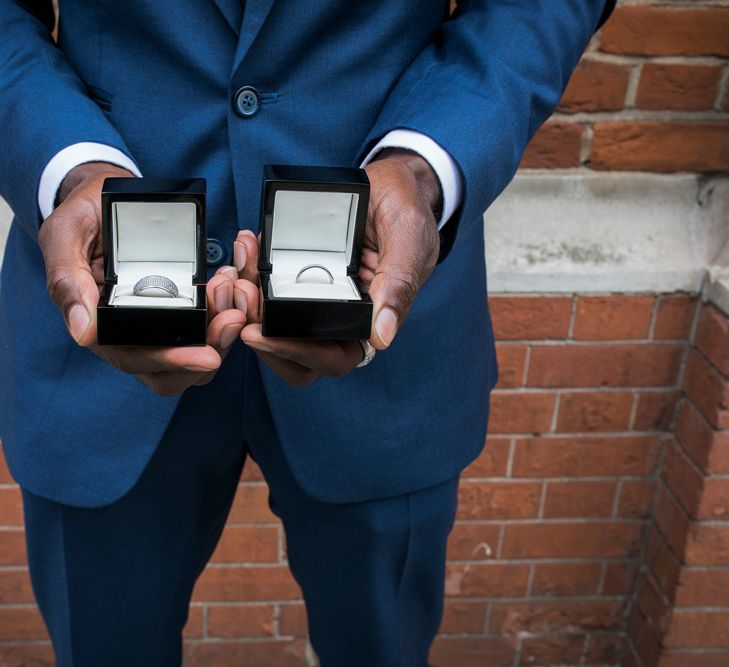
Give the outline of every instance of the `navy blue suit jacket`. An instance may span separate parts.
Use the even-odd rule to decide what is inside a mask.
[[[264,388],[287,458],[302,487],[316,497],[337,503],[405,493],[453,477],[479,453],[485,440],[489,393],[498,375],[487,307],[482,213],[512,178],[527,142],[554,109],[574,67],[606,10],[606,0],[475,0],[463,1],[450,19],[448,0],[350,1],[312,0],[82,1],[63,1],[58,44],[54,46],[48,24],[50,2],[0,2],[0,191],[15,213],[2,271],[0,313],[0,428],[10,469],[20,484],[38,495],[74,505],[97,506],[116,500],[134,484],[161,438],[178,400],[159,396],[73,343],[47,293],[37,234],[41,222],[36,197],[41,172],[58,150],[81,141],[101,142],[120,149],[133,158],[146,176],[202,176],[208,179],[208,232],[230,248],[238,229],[257,229],[263,163],[356,165],[375,142],[393,128],[408,128],[428,135],[450,153],[462,171],[464,204],[446,227],[446,253],[422,291],[395,343],[369,366],[340,379],[322,379],[303,389],[292,389],[263,368]],[[262,109],[249,119],[236,115],[231,102],[236,89],[251,84],[262,94]]]

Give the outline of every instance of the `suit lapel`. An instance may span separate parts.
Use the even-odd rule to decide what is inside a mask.
[[[243,5],[246,0],[213,0],[218,9],[226,20],[228,24],[237,37],[239,35],[243,13]]]
[[[263,25],[275,0],[244,0],[244,5],[242,24],[240,27],[240,34],[234,62],[233,73],[236,72]],[[227,2],[232,1],[241,4],[243,0],[217,0],[220,2]]]

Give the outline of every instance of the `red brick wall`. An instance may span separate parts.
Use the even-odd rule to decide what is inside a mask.
[[[729,661],[729,445],[728,320],[711,306],[703,306],[694,338],[698,305],[693,297],[678,295],[531,296],[492,296],[502,379],[492,401],[491,433],[484,454],[465,472],[458,518],[450,543],[445,619],[430,662],[437,667],[496,667],[518,665],[726,667]],[[723,0],[624,0],[584,57],[554,118],[538,134],[525,155],[523,167],[706,172],[728,170],[727,125],[729,118],[729,4]],[[186,632],[187,665],[279,667],[304,665],[306,623],[299,592],[287,570],[282,529],[266,506],[266,487],[256,468],[248,468],[219,548],[197,586]],[[52,656],[42,622],[34,606],[25,564],[20,495],[6,470],[0,468],[0,665],[51,665]]]
[[[729,170],[729,68],[729,5],[721,0],[622,0],[612,17],[594,39],[572,78],[556,114],[535,137],[525,155],[522,166],[528,168],[588,168],[596,170],[623,170],[716,172]]]

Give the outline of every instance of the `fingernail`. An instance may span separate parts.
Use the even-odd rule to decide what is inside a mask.
[[[221,344],[222,348],[226,349],[230,347],[235,341],[238,338],[241,328],[239,325],[227,325],[223,330],[221,334]]]
[[[375,323],[375,329],[378,336],[385,346],[389,346],[394,338],[397,331],[397,327],[398,319],[395,311],[388,307],[384,307],[377,316]]]
[[[83,305],[77,303],[70,308],[67,316],[69,329],[74,340],[78,342],[87,329],[90,323],[90,319],[87,311]]]
[[[238,278],[238,273],[236,269],[231,266],[227,266],[220,269],[220,273],[224,275],[228,275],[234,280]]]
[[[237,271],[239,273],[244,269],[247,261],[247,252],[246,248],[244,244],[239,242],[234,242],[234,264]]]
[[[242,231],[242,233],[251,237],[257,240],[256,234],[251,230],[247,229]]]
[[[241,311],[245,314],[247,314],[248,305],[247,301],[247,297],[245,293],[238,289],[234,289],[234,303],[236,308]]]
[[[228,285],[221,285],[215,289],[215,305],[218,312],[222,312],[228,309],[229,297],[228,289]]]

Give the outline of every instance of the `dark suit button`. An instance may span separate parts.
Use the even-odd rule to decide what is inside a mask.
[[[234,99],[234,106],[237,113],[243,117],[248,117],[252,116],[258,111],[260,102],[259,95],[255,88],[248,86],[240,88],[235,94]]]
[[[207,262],[209,267],[217,267],[224,263],[225,256],[225,252],[222,244],[217,239],[209,238],[207,241],[206,249],[207,255]]]

